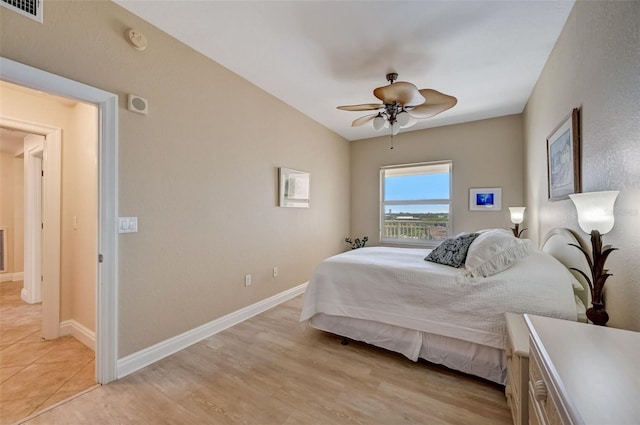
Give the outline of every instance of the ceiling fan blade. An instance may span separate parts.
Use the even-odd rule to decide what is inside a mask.
[[[385,103],[392,104],[396,102],[403,106],[410,106],[419,105],[425,102],[425,99],[414,84],[406,82],[394,82],[396,83],[374,89],[373,95]]]
[[[354,127],[360,126],[374,119],[377,115],[378,114],[371,114],[359,118],[353,121],[351,126]]]
[[[370,103],[366,104],[350,105],[342,106],[338,106],[337,109],[348,111],[361,111],[374,110],[381,109],[385,106],[382,104],[377,104]]]
[[[418,91],[427,100],[422,104],[415,106],[408,110],[409,114],[413,117],[419,119],[423,119],[432,117],[451,108],[457,104],[457,99],[454,97],[432,89],[422,89]]]

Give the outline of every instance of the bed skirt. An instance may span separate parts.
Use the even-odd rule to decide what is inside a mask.
[[[355,318],[334,316],[318,313],[309,320],[309,324],[316,329],[359,341],[402,354],[411,360],[416,361],[420,358],[436,364],[440,364],[455,370],[470,374],[500,384],[504,385],[506,381],[506,359],[504,350],[452,338]]]

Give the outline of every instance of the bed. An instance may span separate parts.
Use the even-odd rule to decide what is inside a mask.
[[[360,248],[328,258],[317,267],[305,291],[300,322],[317,329],[400,353],[414,361],[422,359],[501,384],[506,381],[506,325],[503,312],[527,313],[572,320],[585,320],[585,306],[590,304],[588,287],[579,274],[568,270],[572,267],[585,268],[585,261],[576,248],[569,245],[580,243],[568,229],[555,229],[547,235],[541,249],[532,248],[530,241],[517,239],[500,229],[490,229],[482,232],[469,246],[465,264],[459,268],[424,260],[431,250],[425,249],[380,247]]]

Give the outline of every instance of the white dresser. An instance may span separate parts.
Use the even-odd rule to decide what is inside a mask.
[[[530,336],[529,383],[529,424],[534,425],[567,425],[582,424],[605,425],[640,425],[640,333],[544,317],[524,315]]]
[[[511,409],[514,425],[528,425],[528,387],[529,365],[529,335],[527,327],[521,314],[516,314],[508,312],[504,314],[507,327],[507,347],[506,351],[507,365],[507,380],[505,388],[505,393],[508,405]]]

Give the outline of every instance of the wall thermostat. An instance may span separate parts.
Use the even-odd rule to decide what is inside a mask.
[[[127,32],[127,37],[129,41],[135,49],[142,51],[146,49],[148,44],[146,37],[140,32],[134,29],[129,29]]]
[[[133,94],[128,94],[128,110],[134,112],[146,115],[148,114],[148,103],[147,99],[141,97]]]

